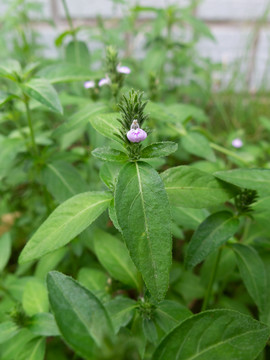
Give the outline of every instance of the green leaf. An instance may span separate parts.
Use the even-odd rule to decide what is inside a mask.
[[[156,350],[153,356],[152,360],[208,360],[212,359],[225,360],[231,359],[244,360],[254,360],[259,353],[264,348],[270,332],[268,327],[250,317],[234,311],[226,310],[214,310],[200,313],[189,318],[183,322],[164,338]]]
[[[153,143],[150,145],[142,149],[141,153],[141,157],[144,158],[157,158],[165,156],[167,156],[173,153],[177,150],[178,146],[177,144],[173,142],[168,141],[166,142],[161,142]]]
[[[61,135],[67,132],[71,132],[77,130],[81,128],[84,129],[89,121],[95,116],[100,113],[103,113],[109,110],[108,105],[98,102],[96,103],[92,103],[88,104],[75,113],[64,123],[55,130],[54,133],[55,136]]]
[[[20,139],[6,138],[2,138],[4,139],[0,139],[0,152],[1,156],[0,163],[0,180],[7,176],[12,168],[14,164],[15,159],[19,152],[24,151],[25,147],[24,142]]]
[[[217,205],[233,197],[236,193],[235,188],[217,179],[210,174],[189,166],[179,166],[167,170],[161,174],[170,201],[172,205],[190,208],[204,208]]]
[[[181,143],[184,149],[188,152],[199,157],[201,157],[213,162],[217,160],[214,153],[210,146],[210,145],[207,139],[202,134],[194,132],[190,132],[185,135],[181,138]]]
[[[192,312],[187,308],[179,303],[175,301],[169,300],[163,300],[158,306],[155,310],[154,313],[154,318],[157,324],[167,333],[177,326],[178,325],[187,318],[191,316]]]
[[[1,60],[0,69],[0,77],[4,77],[12,80],[16,80],[16,74],[20,74],[21,72],[21,66],[19,62],[15,60],[11,59],[7,59],[9,60]]]
[[[213,214],[208,217],[202,222],[194,233],[192,237],[188,247],[185,261],[187,268],[192,268],[205,259],[208,255],[212,253],[217,249],[236,233],[239,225],[239,220],[233,216],[230,212],[225,211],[221,211]]]
[[[172,207],[172,216],[174,220],[177,224],[181,226],[185,229],[190,229],[195,230],[199,225],[208,215],[209,214],[207,210],[203,209],[184,208],[180,207]]]
[[[90,119],[90,122],[94,129],[104,136],[108,138],[116,141],[121,144],[124,142],[119,138],[120,134],[121,125],[119,121],[116,119],[120,116],[119,115],[118,113],[110,113],[108,114],[104,114],[95,116]]]
[[[40,313],[47,312],[49,309],[48,297],[46,288],[42,281],[39,280],[34,278],[26,284],[24,291],[23,296],[22,302],[23,308],[27,315],[31,316],[37,313]]]
[[[100,74],[91,72],[88,68],[77,66],[73,64],[63,62],[56,64],[47,66],[37,73],[37,77],[38,76],[47,80],[52,84],[59,83],[64,83],[78,81],[84,81],[92,79],[98,79]]]
[[[173,117],[176,124],[187,122],[189,120],[193,119],[200,123],[204,123],[208,121],[208,118],[205,113],[202,109],[193,105],[187,104],[172,104],[167,107],[169,112]]]
[[[22,263],[36,259],[63,246],[69,242],[85,229],[107,208],[112,198],[111,194],[103,192],[87,192],[75,196],[66,201],[56,208],[48,218],[40,227],[28,242],[20,255],[19,262]]]
[[[32,340],[28,342],[24,348],[22,350],[16,359],[19,360],[43,360],[45,355],[45,353],[46,339],[42,338],[38,338]]]
[[[116,214],[132,259],[139,270],[141,272],[147,287],[155,301],[159,301],[163,299],[166,293],[168,287],[169,271],[171,264],[171,255],[172,243],[170,231],[171,218],[170,217],[170,209],[166,193],[162,182],[158,174],[149,164],[143,162],[127,163],[120,171],[116,188],[115,201]]]
[[[59,336],[60,334],[58,328],[54,319],[53,315],[49,313],[36,313],[31,319],[31,321],[29,325],[28,324],[28,329],[34,334],[40,336]]]
[[[77,352],[83,356],[88,358],[92,358],[94,344],[101,346],[105,337],[112,335],[112,325],[105,309],[99,300],[88,290],[83,287],[77,282],[70,277],[55,271],[48,273],[47,282],[50,302],[58,327],[66,342]]]
[[[42,181],[48,190],[53,196],[57,201],[58,203],[62,203],[62,202],[79,193],[87,191],[89,187],[81,176],[79,172],[69,163],[62,161],[56,161],[46,165],[46,166],[42,172]]]
[[[11,254],[11,248],[12,244],[11,240],[10,235],[9,233],[5,233],[1,236],[0,237],[0,272],[4,269],[8,262]]]
[[[97,158],[105,161],[120,162],[128,161],[128,156],[124,152],[110,148],[111,147],[100,147],[102,148],[97,148],[91,152],[92,155]]]
[[[13,322],[11,321],[5,321],[7,322],[2,322],[0,325],[0,344],[1,344],[7,341],[17,334],[19,330],[18,326]]]
[[[55,112],[63,114],[63,110],[57,93],[54,88],[48,81],[44,79],[40,79],[36,78],[31,80],[23,85],[23,90],[29,97],[34,99],[45,106],[49,109]]]
[[[88,48],[85,42],[76,40],[76,41],[71,40],[67,45],[65,49],[65,53],[66,61],[70,63],[78,65],[89,66],[90,62],[90,56]]]
[[[35,276],[41,280],[45,280],[46,277],[48,272],[55,269],[55,268],[61,261],[65,256],[67,253],[67,248],[60,248],[46,255],[39,260],[37,265],[35,269]]]
[[[248,292],[258,307],[261,313],[265,312],[266,304],[266,295],[267,281],[266,274],[263,261],[258,254],[255,249],[250,246],[243,244],[238,243],[232,245],[232,249],[233,249],[236,256],[237,264],[242,278]]]
[[[101,230],[97,230],[94,234],[94,249],[99,261],[112,277],[118,280],[127,285],[140,289],[140,277],[136,268],[131,259],[127,249],[124,243],[123,243],[115,237]]]
[[[78,281],[85,287],[89,290],[97,297],[102,301],[106,298],[107,294],[108,284],[108,275],[104,272],[100,270],[93,268],[81,268],[78,274]]]
[[[10,360],[19,359],[20,354],[26,349],[27,343],[32,340],[35,336],[29,330],[25,329],[20,329],[15,336],[14,336],[7,341],[0,345],[0,350],[1,360]],[[28,359],[23,359],[26,360],[30,360]]]
[[[119,332],[120,328],[125,326],[130,322],[134,315],[137,305],[135,301],[131,299],[127,298],[115,298],[105,304],[105,307],[109,315],[112,322],[115,334]]]
[[[213,174],[218,178],[222,180],[240,187],[256,190],[260,192],[265,195],[266,194],[270,194],[270,169],[235,169],[233,170],[217,172]]]
[[[123,164],[115,163],[104,163],[101,167],[99,176],[103,183],[110,189],[114,190],[119,172],[120,170],[123,166]]]

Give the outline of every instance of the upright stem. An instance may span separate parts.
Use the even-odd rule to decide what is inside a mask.
[[[74,30],[74,29],[72,21],[68,8],[66,1],[67,0],[62,0],[62,2],[64,9],[67,21],[68,21],[70,29],[73,30]]]
[[[217,271],[221,256],[222,250],[222,248],[220,248],[217,255],[211,275],[206,293],[201,310],[204,311],[207,309],[210,297],[211,297],[213,285],[216,277]]]
[[[30,108],[29,109],[29,104],[28,99],[25,99],[24,101],[25,105],[27,118],[28,124],[30,131],[30,133],[32,145],[33,150],[35,154],[38,154],[38,151],[37,146],[35,140],[34,132],[32,124]]]

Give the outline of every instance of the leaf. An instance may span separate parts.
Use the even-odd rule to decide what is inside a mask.
[[[69,242],[85,229],[107,208],[111,200],[111,194],[103,192],[88,192],[76,195],[63,203],[55,209],[51,215],[47,219],[40,227],[28,242],[20,255],[19,262],[22,263],[36,259],[63,246]]]
[[[97,148],[91,152],[92,155],[97,158],[105,161],[120,162],[128,161],[128,156],[124,152],[110,148],[111,147],[100,147],[102,148]]]
[[[235,170],[224,171],[220,171],[213,174],[220,179],[227,182],[240,187],[256,190],[260,192],[264,195],[266,194],[270,194],[270,169],[233,169]]]
[[[136,302],[134,300],[127,298],[115,298],[105,304],[105,307],[111,319],[113,326],[115,334],[119,332],[120,328],[125,326],[130,322],[134,315],[135,310],[137,306]]]
[[[81,176],[79,172],[69,163],[62,161],[56,161],[46,165],[46,166],[42,172],[42,181],[48,190],[53,196],[57,201],[58,203],[62,203],[62,202],[79,193],[87,191],[89,187]]]
[[[158,306],[154,312],[154,318],[157,324],[167,333],[177,326],[178,325],[184,320],[192,315],[192,312],[187,308],[179,303],[175,301],[169,300],[165,300],[158,304]]]
[[[152,360],[207,360],[211,359],[226,360],[230,359],[245,360],[254,360],[259,353],[264,347],[270,332],[268,327],[250,317],[231,310],[213,310],[200,313],[189,318],[183,322],[164,338],[155,351]]]
[[[12,244],[11,240],[10,235],[9,233],[5,233],[1,236],[0,237],[0,273],[4,269],[8,262],[11,254],[11,248]]]
[[[48,272],[55,269],[55,268],[63,259],[67,253],[67,249],[65,248],[60,248],[46,255],[40,259],[35,269],[35,276],[41,280],[45,280],[46,277]]]
[[[34,99],[53,111],[62,114],[63,110],[57,93],[53,87],[47,80],[35,78],[36,79],[31,79],[28,83],[23,84],[23,90],[29,97]]]
[[[35,337],[29,330],[25,329],[20,329],[15,336],[14,336],[4,343],[0,345],[0,350],[1,360],[12,360],[16,359],[17,360],[22,351],[26,348],[27,344],[30,341]],[[24,360],[28,360],[30,359],[26,359]]]
[[[0,69],[0,77],[4,77],[12,80],[16,80],[17,79],[16,74],[20,74],[21,72],[21,66],[19,62],[13,59],[10,59],[6,60],[1,60]]]
[[[167,141],[165,142],[161,142],[153,143],[150,145],[142,149],[141,154],[141,158],[157,158],[170,155],[176,151],[179,145],[173,142]]]
[[[239,220],[233,216],[230,212],[225,211],[221,211],[213,214],[209,216],[202,222],[194,233],[192,237],[188,247],[185,262],[188,269],[192,268],[205,259],[208,255],[212,253],[227,241],[231,237],[235,234],[238,229],[239,224]]]
[[[97,115],[90,119],[90,122],[94,129],[104,136],[108,138],[116,141],[121,144],[124,142],[119,138],[120,134],[121,125],[119,121],[116,119],[120,116],[119,115],[118,113],[111,113],[107,114]]]
[[[124,243],[123,243],[115,237],[101,230],[97,230],[94,234],[94,249],[99,261],[112,277],[118,280],[127,285],[140,289],[140,277],[136,268],[131,259],[127,249]]]
[[[195,230],[199,225],[208,215],[209,214],[207,210],[203,209],[184,208],[180,207],[172,207],[172,216],[174,220],[177,224],[181,226],[185,229],[188,229]]]
[[[163,299],[166,293],[168,287],[169,271],[171,264],[171,255],[172,243],[170,231],[170,226],[171,222],[169,205],[166,193],[162,182],[158,174],[149,164],[143,162],[127,163],[120,171],[116,187],[115,200],[115,205],[117,218],[132,259],[135,264],[141,273],[154,301],[159,301]]]
[[[34,278],[31,281],[27,282],[27,283],[24,290],[22,302],[23,308],[27,315],[31,316],[37,313],[40,313],[47,312],[49,309],[48,297],[46,288],[42,281]]]
[[[168,110],[170,113],[174,118],[174,123],[179,124],[179,122],[182,123],[187,122],[187,121],[192,119],[196,120],[196,122],[200,123],[204,123],[208,121],[208,118],[205,113],[202,109],[193,105],[187,104],[183,104],[179,103],[177,104],[173,104],[168,106]]]
[[[200,157],[204,158],[210,161],[216,161],[216,158],[214,153],[210,146],[210,145],[207,139],[202,134],[194,132],[190,132],[185,135],[181,138],[181,143],[183,147],[187,152],[197,156]]]
[[[43,360],[45,355],[45,353],[46,339],[42,338],[37,338],[28,342],[24,348],[22,350],[16,359],[19,360]]]
[[[101,167],[99,176],[103,183],[110,189],[114,190],[119,172],[120,170],[123,166],[123,164],[115,163],[104,163]]]
[[[172,205],[190,208],[205,208],[217,205],[233,197],[236,193],[236,189],[217,179],[210,174],[189,166],[179,166],[167,170],[161,174],[169,199]]]
[[[103,302],[103,301],[106,297],[108,293],[107,291],[108,287],[108,276],[103,271],[93,268],[83,268],[85,267],[81,268],[78,274],[78,280],[80,283],[82,285],[92,292],[93,294]]]
[[[67,132],[71,132],[80,128],[84,129],[89,121],[90,121],[92,117],[96,116],[97,114],[106,112],[109,109],[107,105],[103,103],[99,102],[95,103],[88,104],[75,113],[65,122],[54,131],[54,135],[56,136],[61,135]]]
[[[59,83],[64,83],[78,81],[85,81],[91,79],[95,79],[100,78],[98,72],[92,72],[87,68],[77,66],[73,64],[63,62],[61,63],[55,64],[47,66],[37,73],[37,76],[44,78],[52,84]]]
[[[243,244],[238,243],[232,245],[232,249],[233,249],[236,256],[237,264],[243,281],[248,292],[258,307],[261,313],[265,312],[266,306],[266,297],[267,281],[265,269],[264,264],[260,257],[254,248],[250,246]]]
[[[88,290],[83,287],[77,282],[70,277],[55,271],[53,271],[48,274],[47,280],[50,303],[59,329],[65,340],[73,349],[84,357],[92,358],[94,343],[101,347],[104,337],[112,335],[112,326],[106,311],[100,301]]]
[[[60,334],[58,328],[54,319],[53,315],[49,313],[36,313],[31,319],[31,321],[29,325],[28,324],[28,329],[34,334],[40,336],[59,336]]]
[[[0,139],[0,152],[1,156],[0,161],[0,180],[7,176],[12,168],[14,164],[15,159],[19,152],[24,151],[25,147],[24,143],[21,139],[9,138],[3,138],[5,139]]]
[[[17,334],[17,333],[19,330],[18,326],[13,322],[11,321],[5,321],[7,322],[2,322],[0,325],[0,344],[1,344],[7,341]]]
[[[65,49],[65,53],[66,61],[70,63],[78,65],[89,66],[90,62],[90,56],[88,48],[85,42],[76,40],[76,41],[71,40],[67,45]]]

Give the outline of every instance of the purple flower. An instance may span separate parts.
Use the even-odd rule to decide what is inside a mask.
[[[232,146],[236,148],[241,148],[243,145],[243,143],[241,139],[237,138],[235,138],[232,142]]]
[[[95,86],[95,82],[92,80],[88,81],[87,80],[84,84],[84,88],[87,89],[96,87]]]
[[[109,85],[111,84],[111,80],[106,76],[106,77],[101,79],[98,84],[101,88],[103,86],[105,85]]]
[[[130,74],[131,73],[131,69],[129,67],[125,66],[120,66],[120,64],[118,64],[116,69],[118,73],[126,74]]]
[[[130,142],[137,143],[142,141],[146,139],[147,135],[147,134],[144,130],[140,129],[139,125],[136,119],[132,123],[130,130],[130,131],[127,132],[127,137]]]

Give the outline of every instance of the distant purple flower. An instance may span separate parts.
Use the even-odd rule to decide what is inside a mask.
[[[117,65],[117,68],[116,69],[118,73],[126,74],[130,74],[131,73],[131,69],[129,67],[125,66],[123,66]]]
[[[84,88],[87,89],[94,88],[95,86],[95,82],[92,80],[88,81],[87,80],[84,84]]]
[[[127,132],[127,137],[130,142],[137,143],[142,141],[146,139],[147,135],[147,134],[144,130],[140,129],[139,125],[137,121],[138,120],[134,120],[131,126],[130,131]]]
[[[232,146],[236,148],[241,148],[243,145],[243,143],[241,139],[237,138],[235,138],[232,142]]]
[[[111,80],[107,77],[104,78],[103,78],[99,81],[98,85],[101,87],[105,85],[110,85],[111,84]]]

